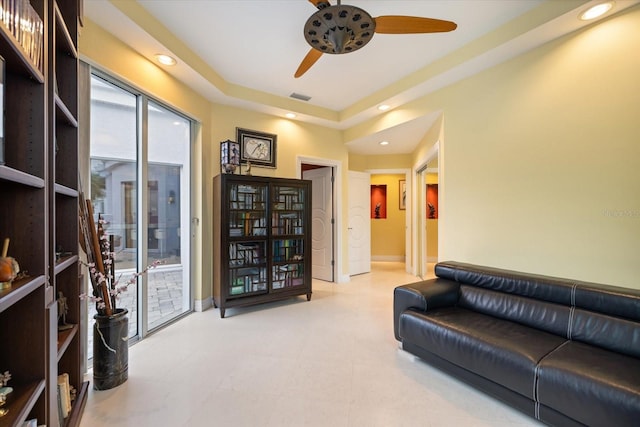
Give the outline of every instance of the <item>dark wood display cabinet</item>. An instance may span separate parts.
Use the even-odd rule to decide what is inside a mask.
[[[214,306],[218,307],[223,318],[227,308],[244,306],[304,295],[310,300],[312,292],[311,279],[311,182],[306,180],[249,176],[243,175],[224,174],[214,177],[214,275],[213,292]]]
[[[1,84],[4,110],[3,128],[0,132],[0,242],[10,238],[8,256],[15,258],[20,267],[21,276],[0,290],[0,372],[9,371],[12,377],[7,385],[13,388],[3,408],[6,412],[0,419],[0,426],[22,426],[25,421],[35,419],[38,424],[50,427],[78,425],[86,401],[88,384],[84,382],[81,370],[80,303],[81,280],[79,276],[78,235],[78,64],[77,41],[80,0],[4,0],[1,5],[16,18],[0,20],[0,55],[3,59],[4,78]],[[69,383],[78,392],[70,410],[61,416],[58,405],[58,378],[59,374],[68,374]],[[64,296],[64,321],[69,325],[59,332],[58,295]]]

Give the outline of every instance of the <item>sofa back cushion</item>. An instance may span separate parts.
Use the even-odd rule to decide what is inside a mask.
[[[575,309],[572,318],[572,324],[569,338],[573,340],[580,341],[638,358],[640,358],[640,323],[620,318],[581,309]]]
[[[572,303],[572,297],[574,285],[573,281],[546,276],[524,273],[457,262],[449,261],[436,264],[435,272],[436,276],[475,286],[516,295],[534,298],[540,300],[570,306]]]
[[[601,285],[589,283],[577,282],[576,285],[574,301],[575,306],[580,308],[627,319],[634,321],[640,321],[640,289],[629,289],[606,285]]]
[[[570,307],[517,295],[461,284],[458,305],[468,309],[528,326],[564,337],[568,336],[569,331]]]
[[[451,261],[438,263],[435,268],[436,276],[461,283],[459,305],[464,307],[540,329],[572,339],[615,351],[635,357],[640,357],[640,289],[631,289],[506,270]]]

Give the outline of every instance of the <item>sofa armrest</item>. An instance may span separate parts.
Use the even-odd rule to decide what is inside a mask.
[[[399,319],[401,314],[406,310],[410,308],[425,312],[435,308],[455,305],[459,298],[459,290],[460,284],[451,280],[436,278],[400,286],[394,288],[394,333],[397,340],[400,341],[399,332]]]

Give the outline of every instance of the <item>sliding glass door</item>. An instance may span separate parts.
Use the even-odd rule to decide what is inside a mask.
[[[190,214],[189,210],[191,121],[150,100],[148,104],[148,161],[147,170],[149,191],[147,209],[147,240],[148,244],[147,255],[148,262],[159,261],[163,263],[148,275],[147,299],[148,313],[147,325],[150,330],[160,326],[190,309],[189,274],[188,264],[183,261],[189,260],[189,224]]]
[[[114,236],[115,268],[117,277],[124,281],[154,262],[159,264],[147,274],[138,278],[137,286],[131,286],[118,302],[118,306],[129,309],[129,336],[134,339],[144,337],[147,333],[192,310],[192,295],[189,277],[190,267],[190,177],[191,171],[192,121],[134,90],[100,75],[93,75],[91,81],[91,130],[90,134],[91,188],[85,189],[90,195],[96,216],[100,214],[106,222],[106,232]]]
[[[104,219],[107,233],[114,236],[113,250],[116,258],[115,269],[116,277],[137,268],[137,257],[138,245],[136,221],[137,173],[137,97],[131,93],[94,76],[91,80],[90,164],[91,176],[90,188],[84,188],[85,198],[90,197],[95,215]],[[123,293],[117,307],[128,308],[130,320],[138,305],[137,293],[134,288],[133,292]],[[129,322],[129,337],[138,337],[138,325],[135,320]],[[89,319],[95,314],[95,307],[89,303]],[[88,345],[89,358],[91,357],[92,345]],[[89,342],[94,337],[89,328]]]

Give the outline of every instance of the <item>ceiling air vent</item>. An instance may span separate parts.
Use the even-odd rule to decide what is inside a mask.
[[[311,97],[306,95],[295,93],[293,93],[289,96],[292,98],[304,101],[308,101],[312,98]]]

